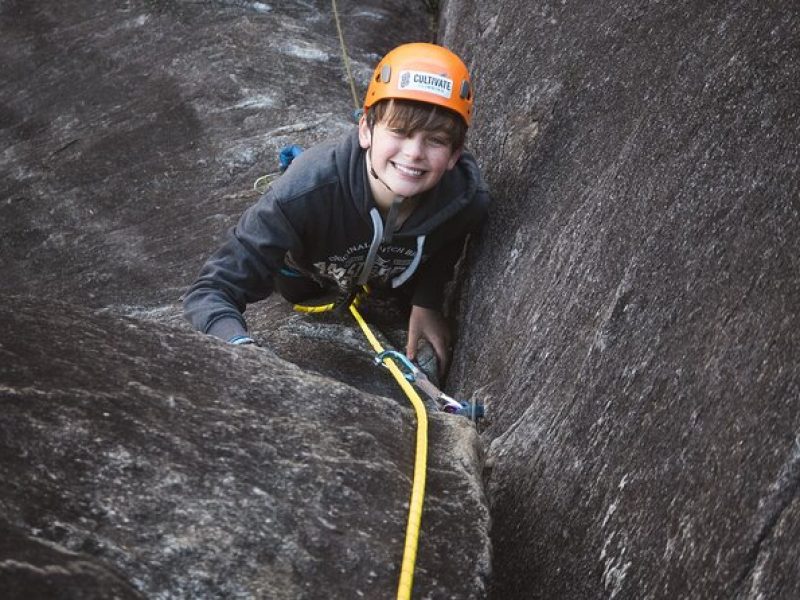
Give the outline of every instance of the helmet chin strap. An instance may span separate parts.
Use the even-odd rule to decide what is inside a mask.
[[[372,165],[372,148],[370,145],[367,155],[368,162],[369,172],[372,177],[379,182],[397,199],[404,200],[406,197],[398,194],[379,176]]]
[[[407,198],[398,194],[378,175],[373,166],[372,155],[372,142],[374,138],[374,124],[369,125],[370,137],[370,145],[367,151],[367,161],[370,175],[384,186],[394,197],[395,203],[399,198],[401,202]]]
[[[384,186],[393,196],[391,204],[389,208],[388,214],[385,215],[386,223],[384,228],[381,242],[386,243],[390,242],[399,224],[401,206],[408,197],[397,194],[376,172],[372,164],[372,150],[373,128],[371,125],[370,130],[370,145],[367,150],[366,157],[368,167],[370,175]]]

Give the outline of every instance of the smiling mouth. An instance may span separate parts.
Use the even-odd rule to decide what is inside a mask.
[[[391,162],[395,169],[401,174],[413,177],[420,177],[424,175],[425,171],[423,170],[410,167],[395,162]]]

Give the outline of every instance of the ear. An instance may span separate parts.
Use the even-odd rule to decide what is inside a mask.
[[[370,147],[371,143],[371,132],[366,119],[366,115],[363,113],[359,120],[358,127],[359,139],[359,143],[362,148],[366,150]]]
[[[454,150],[448,162],[447,170],[451,170],[459,160],[462,154],[463,150],[463,146],[461,146]]]

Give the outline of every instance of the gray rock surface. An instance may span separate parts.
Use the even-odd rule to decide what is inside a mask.
[[[0,3],[0,255],[4,261],[0,290],[0,503],[0,596],[83,598],[394,598],[402,555],[413,464],[414,416],[383,370],[375,367],[352,322],[297,316],[273,299],[247,312],[257,336],[272,349],[230,347],[191,331],[180,316],[179,296],[239,213],[257,198],[253,180],[277,169],[277,149],[291,142],[305,147],[349,129],[352,104],[329,2],[104,2],[81,0],[74,2]],[[488,513],[481,482],[482,451],[473,427],[464,419],[440,415],[431,419],[428,481],[414,588],[416,598],[483,598],[489,569]],[[397,43],[428,38],[429,17],[414,0],[338,2],[359,94],[377,58]]]
[[[85,562],[99,559],[121,571],[146,597],[295,598],[394,597],[402,552],[414,458],[415,419],[412,412],[388,398],[366,394],[342,383],[310,374],[258,347],[230,347],[212,338],[148,322],[31,298],[3,297],[0,375],[3,411],[0,415],[0,478],[4,483],[0,504],[4,517],[17,530],[80,554]],[[481,452],[475,430],[464,417],[433,416],[430,429],[429,477],[415,582],[418,597],[482,598],[488,567],[488,520],[480,478]]]
[[[560,3],[507,1],[498,3],[447,2],[441,19],[444,41],[465,55],[477,78],[475,126],[470,143],[481,160],[496,199],[489,228],[473,254],[469,280],[463,288],[461,343],[451,378],[462,394],[479,396],[490,404],[492,423],[485,434],[494,466],[489,480],[495,553],[492,597],[505,600],[537,598],[800,598],[800,366],[800,200],[800,124],[798,104],[800,14],[793,2],[650,2]]]
[[[1,588],[23,597],[57,588],[64,597],[345,597],[393,596],[407,499],[413,419],[382,372],[377,376],[362,341],[349,322],[300,317],[274,299],[248,312],[257,336],[273,349],[230,348],[188,331],[179,316],[178,297],[225,230],[254,198],[253,180],[276,168],[277,149],[290,142],[305,146],[348,129],[352,104],[328,2],[77,2],[0,3],[0,257],[0,366]],[[797,82],[800,78],[800,18],[793,3],[734,2],[484,3],[444,2],[441,39],[467,58],[477,81],[476,124],[469,138],[497,198],[489,226],[469,257],[470,275],[460,290],[460,342],[450,380],[454,393],[487,402],[492,525],[494,598],[800,598],[800,380],[797,363],[800,306]],[[482,598],[489,565],[488,518],[480,484],[481,452],[465,421],[433,418],[430,478],[415,589],[418,597]],[[338,2],[360,93],[376,58],[398,42],[427,38],[428,18],[412,0]]]
[[[123,575],[88,557],[76,554],[26,535],[4,522],[0,522],[0,589],[5,600],[59,599],[70,600],[106,600],[112,598],[119,600],[143,600],[143,596],[127,583]]]
[[[196,274],[208,254],[242,211],[259,197],[252,184],[260,176],[277,170],[279,148],[291,143],[306,147],[351,128],[353,104],[329,1],[280,2],[164,0],[117,3],[77,0],[70,2],[4,2],[0,7],[0,58],[4,66],[0,97],[0,220],[3,224],[0,252],[13,266],[6,270],[0,289],[38,293],[44,276],[54,297],[122,311],[166,311]],[[359,94],[363,94],[374,63],[395,44],[428,36],[428,17],[415,0],[337,2]]]

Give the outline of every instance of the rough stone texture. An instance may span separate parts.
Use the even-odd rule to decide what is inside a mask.
[[[330,2],[249,2],[133,1],[123,3],[77,0],[69,2],[3,2],[0,8],[0,59],[4,65],[0,95],[0,252],[14,267],[5,271],[0,289],[39,293],[43,274],[48,274],[48,292],[60,298],[121,311],[162,310],[175,301],[241,211],[259,197],[252,187],[257,177],[277,170],[279,149],[290,142],[306,147],[351,128],[353,102],[344,69]],[[337,2],[359,95],[364,93],[373,64],[395,44],[428,36],[428,19],[415,0],[351,2]]]
[[[442,16],[443,40],[465,55],[477,78],[475,125],[470,138],[496,197],[489,228],[474,253],[470,278],[463,289],[461,342],[451,379],[465,396],[474,395],[489,402],[492,421],[486,433],[493,470],[489,479],[495,553],[492,597],[505,600],[520,598],[800,598],[800,367],[800,240],[800,130],[798,84],[800,80],[800,17],[794,2],[646,2],[560,3],[508,1],[497,3],[447,1]]]
[[[292,142],[305,147],[350,128],[352,106],[329,2],[103,2],[0,2],[0,255],[4,261],[0,290],[0,497],[0,590],[26,599],[58,589],[59,597],[238,598],[393,598],[402,554],[413,461],[414,417],[384,371],[374,366],[352,322],[298,316],[273,299],[247,312],[257,337],[302,369],[261,348],[230,348],[189,330],[180,317],[179,296],[239,213],[258,196],[252,189],[255,178],[276,169],[278,148]],[[428,483],[414,589],[419,598],[483,598],[489,571],[488,513],[481,482],[482,451],[473,428],[464,419],[439,415],[431,420]],[[415,0],[337,2],[360,93],[377,57],[400,42],[428,38],[429,19]]]
[[[3,297],[1,305],[0,377],[3,411],[0,415],[0,511],[15,529],[82,555],[74,561],[102,560],[119,570],[147,597],[302,598],[393,597],[402,553],[414,456],[415,420],[412,412],[388,398],[366,394],[342,383],[310,374],[262,349],[231,347],[208,337],[153,323],[30,298]],[[484,594],[488,563],[488,520],[480,478],[481,452],[473,426],[462,417],[433,416],[430,429],[429,478],[415,583],[418,598],[481,598]],[[29,575],[37,563],[5,549],[5,557],[31,568],[6,575],[8,560],[0,563],[2,577]]]
[[[73,553],[25,535],[0,520],[0,589],[5,600],[25,600],[51,598],[70,600],[143,600],[143,596],[127,583],[122,575],[87,557]]]

